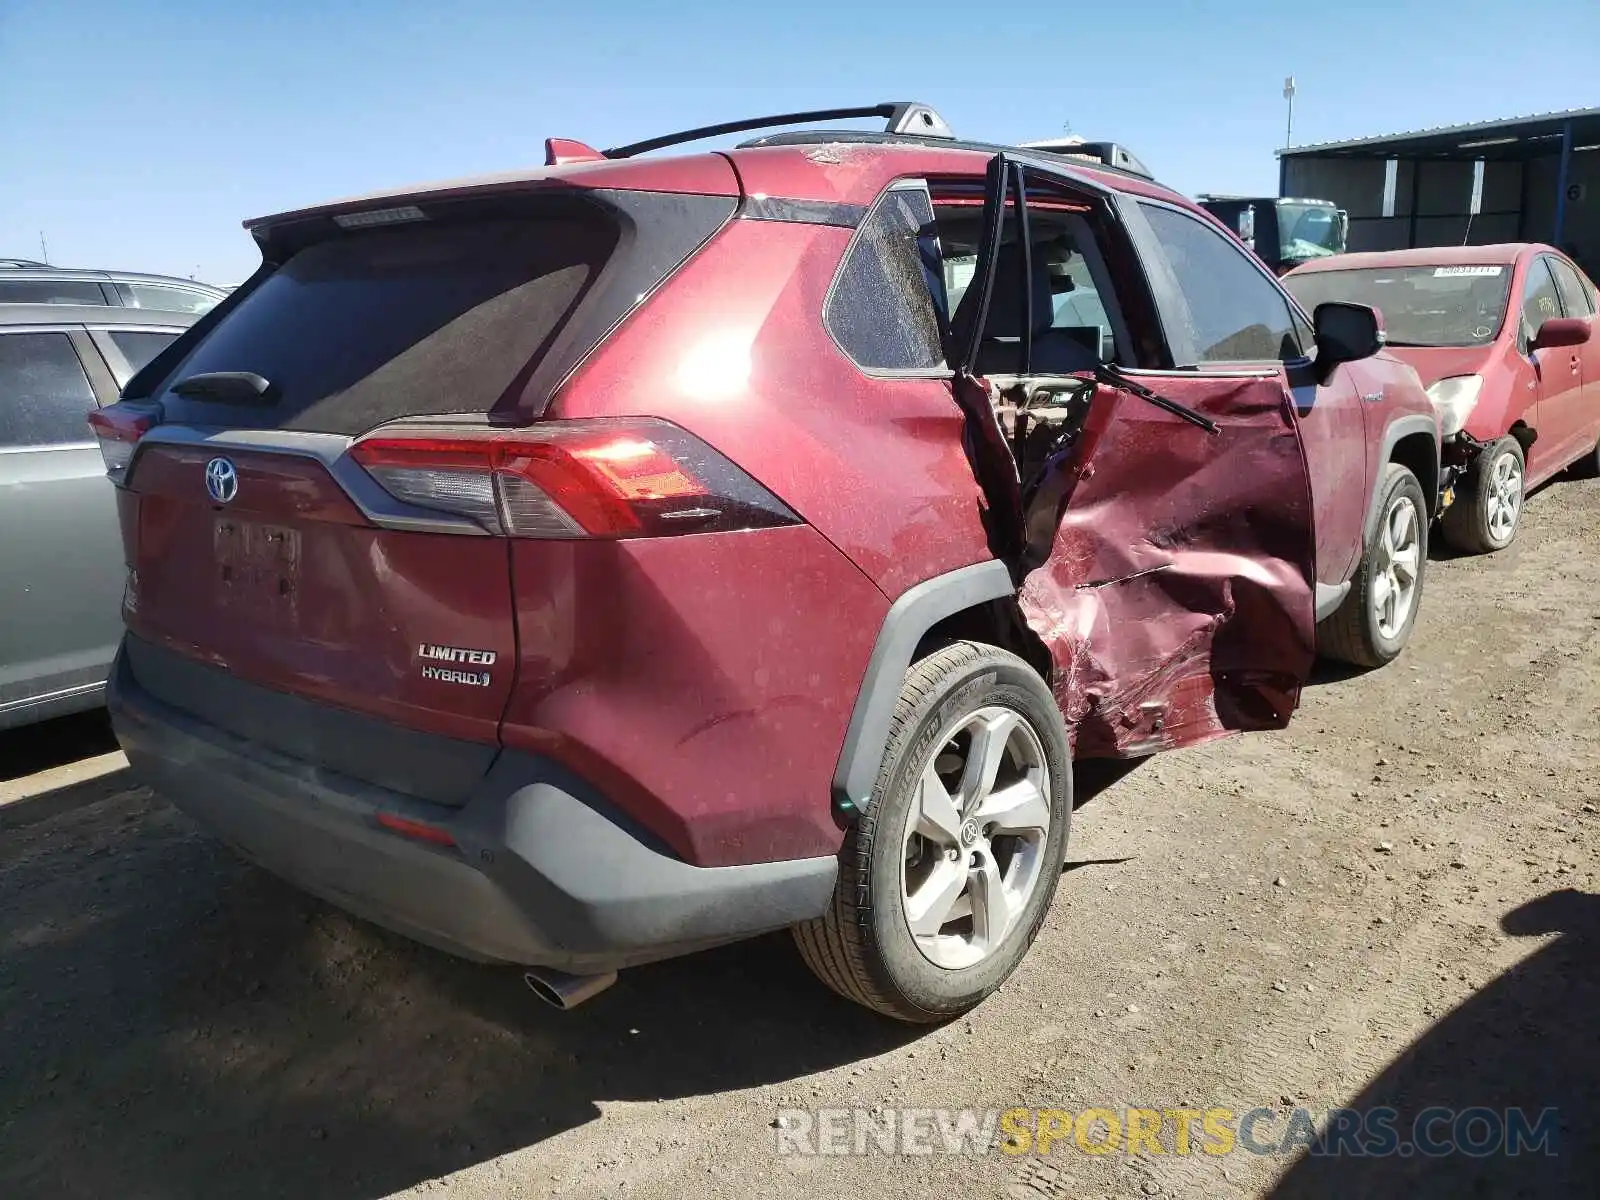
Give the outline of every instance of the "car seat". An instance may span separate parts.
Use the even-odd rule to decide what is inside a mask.
[[[1026,316],[1023,302],[1024,263],[1021,245],[1013,243],[1000,246],[988,319],[974,368],[978,375],[1021,373],[1021,339]],[[1031,369],[1032,373],[1061,374],[1093,370],[1098,364],[1098,355],[1078,336],[1053,326],[1054,302],[1048,269],[1041,254],[1037,252],[1027,282],[1031,296],[1032,340]],[[979,288],[969,285],[951,322],[956,346],[965,346],[975,319]]]

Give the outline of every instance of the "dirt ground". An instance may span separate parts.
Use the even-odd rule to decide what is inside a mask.
[[[1329,675],[1308,691],[1292,728],[1153,759],[1128,772],[1084,772],[1065,875],[1042,935],[1016,979],[967,1019],[931,1032],[891,1027],[824,992],[780,936],[626,974],[614,989],[570,1015],[539,1006],[514,973],[460,963],[351,920],[242,864],[126,775],[99,715],[0,738],[0,1194],[6,1197],[536,1197],[1085,1197],[1594,1195],[1600,1183],[1600,1141],[1584,1119],[1600,1102],[1597,966],[1600,931],[1596,699],[1600,681],[1600,482],[1562,480],[1531,499],[1518,543],[1493,558],[1432,561],[1418,636],[1399,662],[1378,674]],[[780,1108],[840,1105],[1269,1108],[1380,1104],[1560,1108],[1560,1156],[1378,1159],[1141,1155],[779,1157],[772,1125]]]

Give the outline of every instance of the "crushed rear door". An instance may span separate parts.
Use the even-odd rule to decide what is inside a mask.
[[[1283,727],[1289,719],[1314,660],[1314,519],[1304,451],[1283,371],[1251,370],[1234,373],[1136,372],[1107,367],[1089,376],[987,378],[959,369],[954,394],[967,419],[966,447],[987,502],[985,520],[996,555],[1012,567],[1022,614],[1052,656],[1054,692],[1082,757],[1130,757],[1203,741],[1232,731]],[[1023,192],[1020,167],[999,156],[990,171],[985,240],[973,286],[992,286],[994,249],[1003,226],[993,211]]]
[[[1104,433],[1088,454],[1071,465],[1079,477],[1052,537],[1046,559],[1023,583],[1018,599],[1030,625],[1049,647],[1055,666],[1054,692],[1073,726],[1081,756],[1132,756],[1200,741],[1235,730],[1279,728],[1288,722],[1314,658],[1312,503],[1299,438],[1277,376],[1144,378],[1163,395],[1216,422],[1215,435],[1115,388],[1100,386],[1094,401],[1106,410]]]

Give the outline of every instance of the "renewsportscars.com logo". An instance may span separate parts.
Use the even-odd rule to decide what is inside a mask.
[[[1320,1118],[1307,1108],[1280,1109],[1090,1107],[1079,1110],[1016,1107],[1004,1110],[924,1108],[829,1108],[780,1110],[773,1123],[777,1154],[836,1156],[869,1155],[1050,1155],[1055,1153],[1222,1156],[1242,1152],[1261,1156],[1303,1153],[1333,1157],[1557,1155],[1560,1111],[1552,1107],[1533,1113],[1521,1108],[1479,1107],[1422,1109],[1406,1120],[1392,1107],[1326,1109]]]

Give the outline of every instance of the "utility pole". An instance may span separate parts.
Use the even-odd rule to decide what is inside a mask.
[[[47,266],[49,261],[47,247],[44,232],[41,230],[39,234],[41,253],[41,259]]]
[[[1285,79],[1283,95],[1287,103],[1287,117],[1286,134],[1284,146],[1287,150],[1292,144],[1293,114],[1293,102],[1296,91],[1295,78],[1291,75]]]

